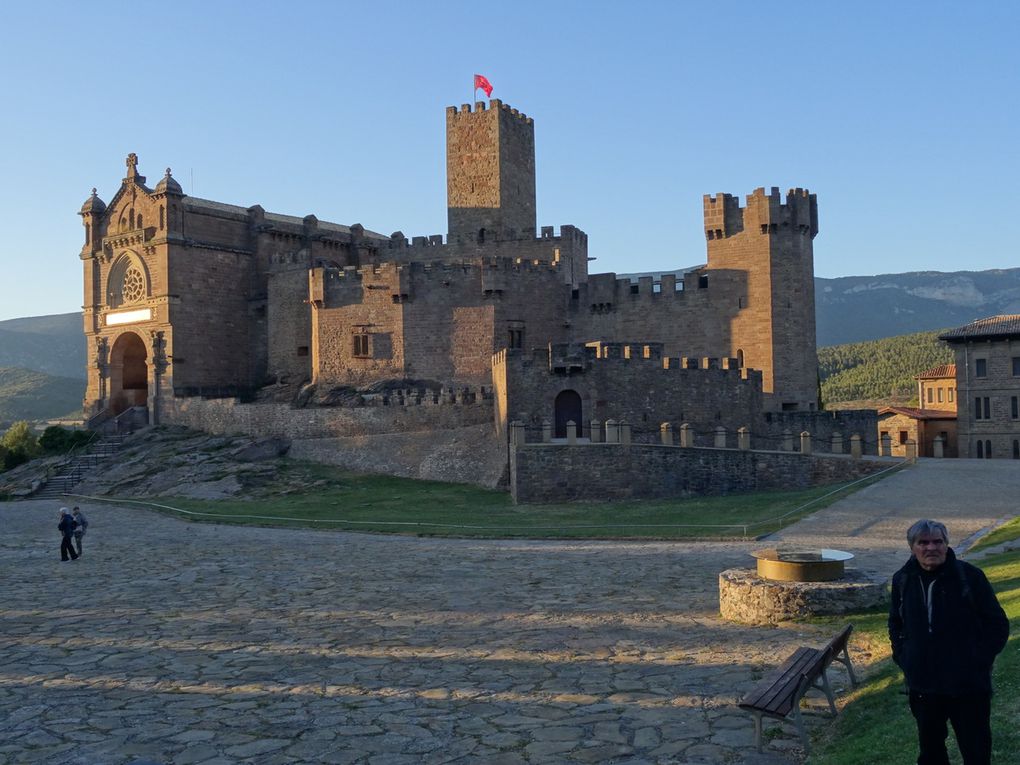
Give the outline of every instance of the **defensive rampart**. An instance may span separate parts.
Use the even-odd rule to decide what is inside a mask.
[[[707,448],[686,448],[662,445],[610,443],[568,444],[519,444],[510,450],[510,483],[512,495],[516,503],[680,498],[779,489],[795,489],[847,481],[870,475],[896,462],[879,458],[857,459],[850,456]]]
[[[492,408],[491,399],[475,393],[448,393],[423,397],[416,392],[403,395],[379,396],[375,405],[295,408],[286,404],[274,403],[244,403],[235,398],[175,397],[164,402],[161,423],[180,425],[216,434],[243,433],[259,437],[278,436],[290,438],[359,437],[383,434],[447,430],[483,424],[491,426]]]

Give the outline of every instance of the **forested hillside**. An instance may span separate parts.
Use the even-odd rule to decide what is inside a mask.
[[[17,420],[33,420],[59,418],[75,413],[80,416],[81,405],[86,381],[62,377],[51,376],[41,372],[9,367],[0,367],[0,428]]]
[[[870,341],[819,348],[818,355],[822,402],[826,405],[848,401],[896,400],[905,404],[916,399],[916,375],[941,364],[953,363],[954,358],[951,349],[936,338],[943,330],[936,330]]]
[[[25,318],[0,321],[0,367],[15,367],[27,370],[33,370],[60,377],[85,378],[86,350],[82,324],[81,312]]]

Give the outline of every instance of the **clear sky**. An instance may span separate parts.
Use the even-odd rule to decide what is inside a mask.
[[[704,262],[703,193],[749,194],[757,186],[806,187],[819,195],[820,232],[815,241],[815,274],[824,277],[926,270],[979,270],[1020,266],[1020,2],[995,2],[601,2],[594,0],[283,2],[205,0],[68,2],[7,3],[0,15],[0,64],[3,86],[0,128],[1,319],[80,310],[82,301],[80,249],[84,234],[77,211],[94,185],[108,202],[119,186],[127,153],[135,152],[151,187],[169,165],[187,194],[244,206],[260,204],[268,210],[412,236],[445,233],[445,106],[469,102],[474,72],[488,76],[499,98],[536,119],[538,225],[575,224],[587,232],[594,271],[663,271]]]

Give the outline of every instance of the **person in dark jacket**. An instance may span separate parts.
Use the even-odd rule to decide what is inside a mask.
[[[69,560],[77,560],[78,556],[75,550],[72,542],[73,534],[76,524],[69,510],[65,507],[60,509],[60,520],[58,524],[58,530],[62,533],[62,538],[60,550],[61,554],[61,560],[66,563]]]
[[[88,521],[86,517],[79,507],[75,506],[72,511],[71,515],[76,525],[73,535],[74,542],[76,547],[77,554],[80,558],[83,554],[82,545],[82,541],[88,526]]]
[[[991,761],[990,705],[992,692],[991,673],[994,660],[1008,640],[1009,622],[982,570],[957,559],[949,545],[946,525],[932,520],[918,520],[906,533],[913,557],[894,575],[888,625],[894,660],[903,671],[909,693],[909,705],[917,724],[919,744],[918,765],[948,765],[947,721],[952,724],[965,765],[988,765]]]

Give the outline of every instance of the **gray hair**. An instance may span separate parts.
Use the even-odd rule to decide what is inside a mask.
[[[936,534],[940,535],[947,544],[949,540],[947,528],[943,523],[929,519],[921,519],[914,523],[907,531],[907,537],[908,545],[912,547],[918,538],[923,534],[931,535]]]

